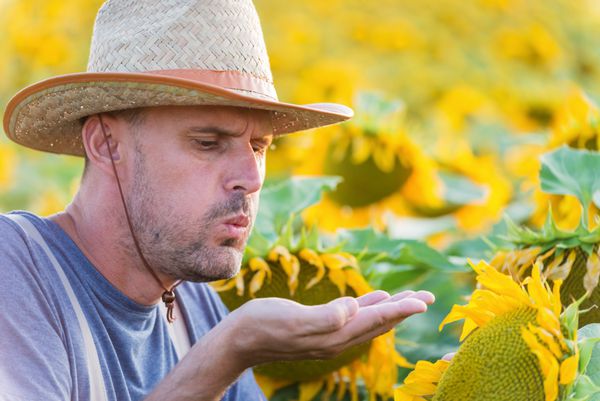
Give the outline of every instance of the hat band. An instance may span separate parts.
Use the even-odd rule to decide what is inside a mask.
[[[218,86],[229,89],[250,92],[277,102],[277,95],[273,84],[265,80],[247,73],[236,71],[202,70],[189,69],[173,69],[169,70],[165,70],[147,71],[142,73],[148,74],[175,77],[199,82]]]

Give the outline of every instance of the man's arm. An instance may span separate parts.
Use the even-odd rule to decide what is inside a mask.
[[[30,401],[43,400],[62,401],[73,398],[70,366],[80,363],[85,364],[85,360],[73,355],[69,356],[64,343],[65,339],[59,316],[51,299],[53,295],[47,287],[52,285],[43,271],[35,268],[33,258],[22,235],[11,223],[0,217],[0,304],[3,308],[0,312],[0,401],[26,400]]]
[[[407,291],[391,297],[383,291],[376,291],[356,299],[348,297],[338,299],[324,305],[314,306],[305,306],[289,300],[274,298],[259,299],[251,301],[234,311],[204,336],[166,378],[156,388],[146,401],[168,400],[173,401],[208,401],[219,400],[225,391],[245,369],[259,364],[280,360],[311,359],[327,359],[335,356],[347,348],[366,341],[386,332],[412,314],[424,312],[434,299],[430,293]]]

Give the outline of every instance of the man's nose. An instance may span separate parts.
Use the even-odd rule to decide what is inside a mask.
[[[226,167],[228,171],[226,186],[227,190],[243,191],[246,194],[251,194],[259,191],[262,186],[264,175],[264,156],[261,157],[256,154],[250,143],[245,149],[240,149]]]

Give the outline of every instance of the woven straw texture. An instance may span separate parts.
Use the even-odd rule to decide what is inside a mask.
[[[175,69],[193,69],[223,71],[235,71],[247,73],[271,85],[271,92],[262,94],[272,99],[277,99],[273,83],[268,57],[258,16],[252,2],[245,0],[203,0],[199,1],[179,0],[109,0],[101,8],[96,18],[87,72],[136,72]]]
[[[82,156],[84,152],[81,140],[81,118],[97,113],[131,108],[170,105],[220,105],[271,110],[274,134],[278,135],[341,122],[352,116],[352,111],[344,106],[333,104],[317,104],[302,106],[278,102],[274,87],[260,22],[251,0],[108,0],[99,11],[94,28],[87,73],[69,74],[45,80],[22,90],[8,103],[4,117],[4,129],[9,138],[22,145],[43,151]],[[168,75],[169,71],[217,73],[212,75]],[[211,81],[211,76],[226,75],[225,81]]]

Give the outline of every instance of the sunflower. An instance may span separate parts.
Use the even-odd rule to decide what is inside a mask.
[[[600,150],[600,110],[595,102],[580,89],[573,89],[562,106],[557,112],[549,140],[548,149],[555,149],[561,146],[566,145],[572,148],[594,151]],[[577,199],[569,195],[545,194],[538,189],[534,194],[535,210],[531,220],[534,225],[539,226],[543,224],[548,212],[548,205],[550,205],[557,223],[565,229],[575,229],[581,220],[582,210],[577,204]],[[600,216],[600,210],[592,203],[589,207],[589,225],[596,226],[596,216]]]
[[[306,175],[317,175],[322,174],[342,177],[342,181],[335,190],[326,195],[321,203],[305,212],[307,224],[318,224],[323,230],[332,231],[340,227],[354,228],[372,225],[381,229],[393,223],[391,216],[433,217],[451,216],[460,229],[478,232],[500,219],[502,211],[512,195],[512,186],[499,167],[499,162],[494,155],[475,155],[467,141],[457,135],[446,135],[428,147],[435,158],[425,152],[424,147],[411,139],[409,135],[418,129],[407,122],[404,104],[399,100],[391,101],[370,93],[358,94],[356,102],[357,118],[349,123],[320,130],[318,138],[299,140],[286,163],[296,163],[303,158],[297,155],[311,153],[296,168],[295,173]]]
[[[600,322],[600,311],[597,307],[600,302],[600,289],[598,282],[600,275],[600,249],[597,243],[582,243],[578,245],[573,241],[572,246],[555,245],[548,249],[548,245],[541,242],[536,246],[528,246],[517,249],[505,251],[498,251],[489,263],[497,270],[510,275],[517,280],[522,280],[529,276],[533,265],[538,265],[542,273],[547,279],[564,281],[560,291],[561,300],[565,305],[586,295],[587,296],[582,305],[587,311],[581,315],[580,320],[581,325]]]
[[[600,276],[600,227],[591,228],[588,223],[589,219],[590,204],[594,203],[593,194],[598,192],[600,184],[595,177],[595,172],[600,166],[600,153],[584,150],[575,150],[564,146],[557,150],[543,155],[541,159],[540,181],[542,189],[553,194],[571,194],[575,200],[573,207],[582,211],[582,216],[574,229],[565,229],[560,227],[551,208],[547,214],[545,224],[539,229],[535,230],[515,225],[510,219],[506,220],[506,234],[502,235],[502,245],[495,249],[496,253],[491,262],[494,267],[520,281],[529,276],[534,263],[539,265],[544,276],[551,280],[560,280],[565,281],[560,293],[563,303],[567,304],[586,295],[583,307],[588,311],[581,316],[582,325],[600,321],[600,311],[596,308],[600,300],[600,288],[598,284]]]
[[[213,283],[213,287],[220,295],[225,304],[231,309],[235,309],[250,299],[258,297],[277,297],[290,299],[306,305],[323,304],[341,296],[361,296],[373,290],[361,273],[357,259],[352,254],[344,252],[321,252],[307,247],[293,250],[277,244],[263,257],[254,256],[248,260],[234,278]],[[398,367],[413,367],[410,363],[397,352],[394,345],[394,330],[369,342],[350,348],[332,360],[307,360],[266,364],[255,368],[259,383],[269,398],[278,388],[300,381],[300,400],[310,401],[322,388],[330,395],[336,386],[339,398],[349,389],[353,401],[358,399],[357,380],[362,380],[374,400],[376,396],[391,397],[391,387],[396,380]]]
[[[457,208],[453,213],[457,220],[459,228],[470,233],[480,232],[500,220],[504,209],[511,199],[513,190],[510,181],[500,167],[501,164],[496,154],[476,154],[467,139],[461,136],[451,134],[440,137],[436,144],[436,158],[440,170],[448,172],[468,180],[478,187],[481,194]]]
[[[482,260],[477,264],[472,264],[480,287],[474,291],[467,305],[455,305],[441,324],[440,329],[448,323],[464,320],[461,338],[462,344],[451,362],[442,360],[435,363],[424,361],[418,362],[415,370],[406,377],[404,384],[395,390],[395,401],[458,400],[498,401],[509,400],[548,401],[565,400],[574,393],[574,388],[580,381],[584,381],[585,363],[580,364],[580,349],[577,339],[577,301],[563,311],[560,295],[561,280],[554,281],[552,288],[541,274],[540,263],[533,265],[531,276],[519,284],[509,275],[502,274]]]
[[[414,215],[413,203],[426,208],[439,208],[443,203],[440,194],[442,184],[436,173],[435,163],[409,138],[406,125],[404,104],[400,101],[387,101],[375,94],[364,93],[357,96],[357,116],[353,122],[320,130],[311,143],[304,144],[310,154],[296,170],[297,174],[342,176],[343,180],[334,191],[326,195],[320,204],[308,210],[305,214],[308,224],[317,223],[324,230],[333,231],[340,227],[365,227],[372,224],[381,229],[384,225],[384,214],[390,211],[397,215]]]

